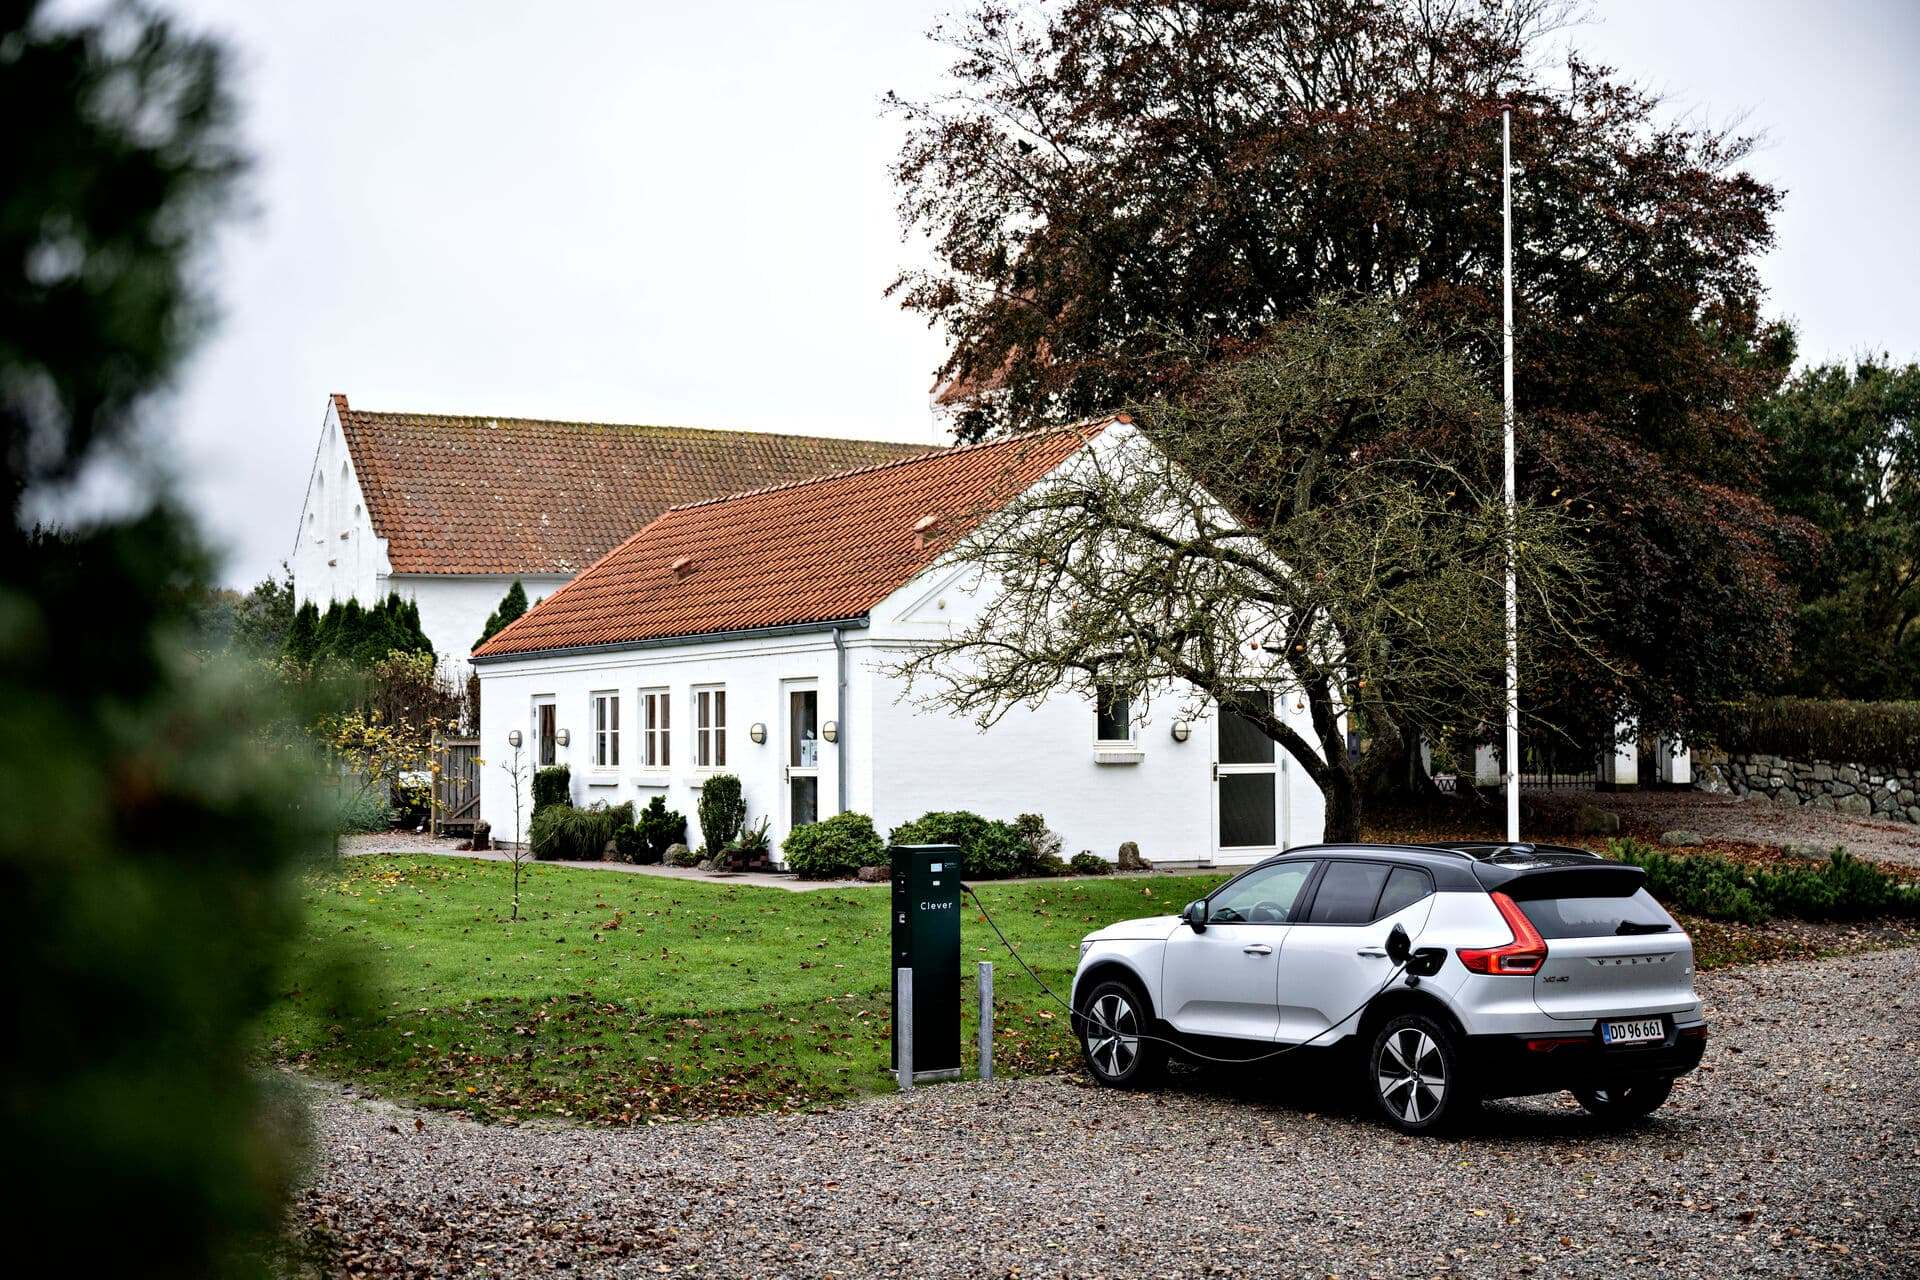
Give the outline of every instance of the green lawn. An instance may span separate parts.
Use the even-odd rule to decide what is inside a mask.
[[[889,1056],[888,891],[882,886],[804,892],[535,865],[523,874],[521,921],[509,922],[511,867],[498,863],[425,855],[344,860],[305,885],[307,919],[266,1030],[273,1056],[386,1096],[498,1119],[549,1116],[587,1122],[627,1123],[805,1106],[893,1087],[884,1070]],[[1213,876],[1065,880],[979,887],[987,908],[1028,962],[1065,996],[1083,933],[1121,918],[1172,912],[1225,878]],[[1009,957],[969,902],[963,918],[963,1056],[970,1064],[975,1024],[972,961],[995,962],[997,1070],[1042,1070],[1077,1053],[1063,1014]]]

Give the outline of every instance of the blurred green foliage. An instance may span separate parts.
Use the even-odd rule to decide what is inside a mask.
[[[275,988],[283,944],[299,919],[290,873],[304,855],[325,849],[324,812],[309,788],[313,757],[273,731],[301,716],[248,664],[191,657],[213,567],[188,518],[158,496],[146,509],[52,532],[29,527],[88,466],[118,467],[138,483],[144,413],[203,331],[208,309],[196,283],[210,228],[231,205],[242,167],[222,49],[135,3],[77,9],[9,0],[0,15],[0,331],[0,704],[9,712],[0,755],[0,888],[10,910],[11,1044],[0,1068],[8,1236],[73,1248],[88,1272],[163,1277],[258,1273],[260,1233],[277,1233],[298,1147],[298,1125],[285,1109],[267,1106],[264,1077],[250,1068],[259,1018]]]

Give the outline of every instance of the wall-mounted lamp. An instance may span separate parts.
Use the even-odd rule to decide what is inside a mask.
[[[523,738],[521,733],[518,729],[509,731],[507,737],[508,745],[514,748],[519,748],[522,744]]]
[[[570,731],[565,727],[556,729],[555,738],[556,743],[560,746],[568,746],[570,739]]]
[[[821,735],[824,740],[830,743],[837,743],[839,730],[838,721],[828,720],[821,726]]]
[[[754,722],[748,730],[748,737],[757,745],[765,744],[767,737],[767,726],[761,722]]]
[[[1191,734],[1191,725],[1187,720],[1177,719],[1172,722],[1171,729],[1171,735],[1176,742],[1184,742],[1188,740]]]

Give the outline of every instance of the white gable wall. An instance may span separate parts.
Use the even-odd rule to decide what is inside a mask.
[[[381,579],[380,592],[394,591],[418,604],[421,626],[450,672],[464,679],[471,649],[516,577],[522,582],[529,605],[551,594],[572,579],[565,575],[455,575],[393,574]]]
[[[375,532],[334,404],[330,398],[301,513],[294,547],[288,563],[293,575],[296,604],[313,601],[323,612],[331,602],[357,599],[366,605],[384,597],[388,563],[387,544]]]

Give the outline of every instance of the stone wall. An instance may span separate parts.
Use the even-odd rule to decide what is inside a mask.
[[[1863,816],[1870,816],[1920,824],[1920,770],[1839,762],[1793,760],[1767,755],[1699,751],[1695,756],[1695,789],[1735,795],[1762,794],[1774,800]]]

